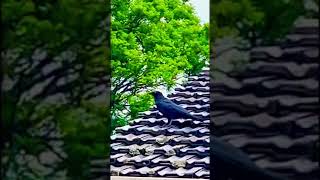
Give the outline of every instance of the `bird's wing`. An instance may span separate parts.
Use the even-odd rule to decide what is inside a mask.
[[[189,112],[180,106],[168,99],[162,99],[159,104],[161,106],[163,106],[161,108],[167,111],[174,113],[176,113],[182,116],[189,117],[193,117]]]

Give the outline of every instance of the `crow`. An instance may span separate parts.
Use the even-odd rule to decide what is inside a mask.
[[[154,91],[156,92],[152,92],[153,97],[154,97],[157,108],[163,115],[165,117],[168,119],[168,123],[163,126],[170,126],[172,122],[172,119],[178,119],[183,118],[197,120],[201,120],[201,118],[191,115],[188,111],[170,100],[164,97],[162,93],[158,91]]]

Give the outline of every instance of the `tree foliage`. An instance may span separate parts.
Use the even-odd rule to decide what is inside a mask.
[[[1,162],[2,172],[1,176],[5,179],[89,179],[89,160],[93,157],[105,157],[108,152],[106,141],[108,133],[109,122],[107,108],[106,91],[109,81],[107,75],[110,71],[108,58],[106,21],[110,12],[106,1],[96,0],[61,0],[57,1],[47,0],[26,0],[22,1],[10,0],[3,0],[2,5],[2,22],[1,27],[4,34],[2,48],[2,102],[1,106],[2,118],[1,141],[2,157]]]
[[[200,25],[200,20],[195,14],[194,10],[188,2],[181,0],[114,0],[112,3],[112,29],[111,34],[112,54],[112,101],[114,125],[122,125],[126,123],[128,119],[137,117],[138,112],[148,109],[152,104],[152,98],[146,93],[146,90],[155,89],[162,86],[170,88],[175,85],[177,76],[183,73],[191,74],[199,72],[204,65],[209,53],[208,30],[208,25]]]

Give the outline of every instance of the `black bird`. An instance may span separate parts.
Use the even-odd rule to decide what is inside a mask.
[[[153,97],[154,97],[157,108],[163,115],[163,116],[167,118],[168,120],[167,126],[170,126],[172,122],[172,119],[186,118],[191,119],[197,120],[201,120],[201,118],[191,115],[189,112],[180,106],[176,104],[170,100],[164,97],[162,93],[158,91],[154,91],[156,92],[152,92]]]

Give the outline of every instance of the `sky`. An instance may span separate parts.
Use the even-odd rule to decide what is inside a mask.
[[[205,23],[209,22],[209,0],[190,0],[189,2],[193,5],[195,9],[197,14],[200,18],[202,24]]]

